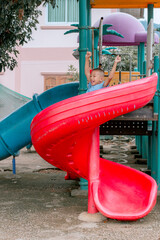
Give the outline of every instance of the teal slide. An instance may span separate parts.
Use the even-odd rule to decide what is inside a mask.
[[[47,107],[53,104],[68,98],[78,95],[78,91],[79,83],[74,81],[73,83],[69,83],[58,86],[48,90],[39,95],[37,94],[34,95],[32,100],[31,100],[16,110],[6,117],[1,120],[0,125],[0,161],[12,155],[15,156],[20,149],[30,144],[31,143],[30,126],[31,122],[35,115]]]

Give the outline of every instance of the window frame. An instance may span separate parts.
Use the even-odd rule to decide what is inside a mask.
[[[72,24],[77,24],[80,22],[66,22],[68,21],[62,22],[49,22],[48,19],[48,12],[49,4],[48,3],[46,4],[45,13],[46,18],[45,21],[47,26],[70,26]],[[67,20],[67,0],[65,0],[66,7],[65,8],[65,20]]]

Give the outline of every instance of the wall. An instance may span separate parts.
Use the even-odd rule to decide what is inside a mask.
[[[37,31],[33,31],[32,38],[34,39],[22,47],[19,48],[18,66],[12,71],[7,70],[5,73],[0,75],[0,83],[11,89],[28,97],[32,97],[33,93],[40,93],[44,91],[44,79],[47,74],[61,74],[67,73],[69,65],[74,65],[78,70],[78,61],[72,56],[73,50],[78,47],[77,38],[77,33],[72,34],[64,35],[65,32],[74,27],[66,26],[60,26],[48,24],[46,18],[47,18],[46,9],[45,7],[41,7],[43,15],[39,17],[39,24],[37,27]],[[100,17],[110,13],[112,10],[100,9],[92,9],[92,24],[94,24]]]

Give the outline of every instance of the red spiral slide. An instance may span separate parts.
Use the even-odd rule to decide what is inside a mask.
[[[32,142],[36,150],[42,158],[51,164],[67,172],[70,177],[81,177],[88,180],[88,213],[95,213],[99,211],[104,215],[110,218],[122,220],[135,220],[146,216],[152,209],[156,203],[157,189],[157,184],[153,178],[139,171],[105,159],[99,158],[99,125],[116,117],[135,110],[147,104],[153,97],[156,90],[157,80],[157,74],[153,74],[152,76],[131,82],[103,89],[73,97],[57,103],[47,108],[35,116],[31,125],[31,130]]]

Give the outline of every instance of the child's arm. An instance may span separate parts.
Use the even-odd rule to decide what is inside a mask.
[[[90,72],[91,68],[90,63],[91,52],[87,52],[85,58],[85,73],[87,80],[87,82],[90,82]]]
[[[117,64],[118,63],[121,61],[121,57],[118,55],[115,59],[112,69],[110,72],[109,76],[108,77],[105,81],[104,83],[104,87],[107,87],[110,82],[114,76],[116,70]]]

